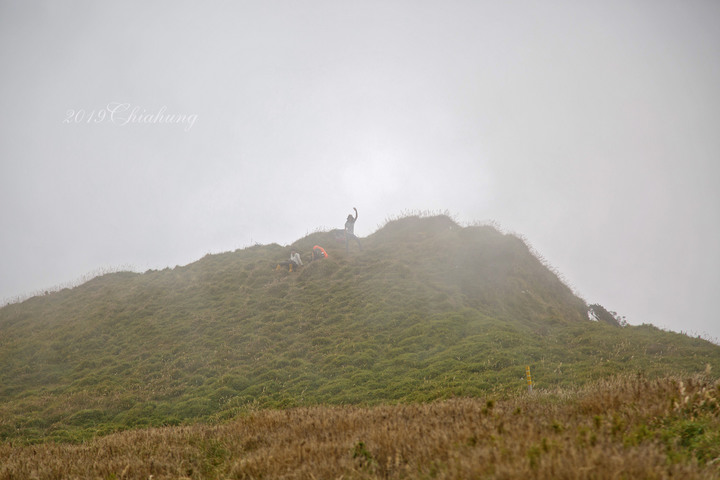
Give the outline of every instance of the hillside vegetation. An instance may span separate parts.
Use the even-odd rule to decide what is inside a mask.
[[[34,478],[39,480],[63,478],[148,479],[344,478],[349,479],[456,479],[460,478],[511,479],[715,479],[720,477],[720,383],[705,376],[651,380],[639,375],[595,382],[580,389],[563,389],[505,396],[501,398],[458,398],[422,404],[366,407],[354,406],[321,406],[286,409],[251,410],[236,419],[219,425],[199,425],[142,429],[105,436],[80,444],[47,444],[23,447],[0,443],[0,480]]]
[[[294,407],[327,404],[381,405],[522,392],[525,387],[525,365],[531,365],[536,390],[582,384],[621,373],[640,373],[650,378],[720,370],[720,346],[650,326],[621,327],[588,320],[586,304],[535,257],[522,240],[487,226],[461,227],[445,216],[404,218],[389,223],[364,240],[362,252],[353,244],[348,254],[333,232],[314,233],[287,247],[271,244],[208,256],[190,265],[140,274],[127,272],[108,274],[75,287],[0,308],[0,439],[34,443],[48,440],[76,441],[131,428],[187,424],[194,421],[219,422],[261,407]],[[277,262],[288,259],[291,247],[301,252],[307,265],[293,273],[274,269]],[[322,245],[331,257],[307,264],[310,249],[316,244]]]

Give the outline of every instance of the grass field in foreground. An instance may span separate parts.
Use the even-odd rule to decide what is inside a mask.
[[[567,389],[486,398],[455,398],[441,401],[388,406],[328,406],[257,410],[220,425],[199,425],[142,429],[100,437],[81,444],[0,445],[0,480],[20,478],[104,478],[202,479],[281,478],[340,478],[351,479],[394,478],[519,478],[550,479],[659,478],[708,479],[720,477],[720,383],[706,376],[670,377],[652,380],[636,375],[597,381],[578,390]]]

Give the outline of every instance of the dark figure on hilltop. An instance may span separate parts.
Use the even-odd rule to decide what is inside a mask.
[[[303,265],[302,261],[299,254],[293,250],[288,261],[281,262],[277,264],[276,269],[277,271],[282,267],[288,267],[289,272],[293,272],[293,270],[297,270],[299,267]]]
[[[362,250],[362,246],[358,237],[354,233],[354,226],[358,216],[357,208],[353,207],[354,213],[355,211],[355,216],[351,215],[352,214],[348,215],[345,225],[345,234],[346,252],[349,251],[349,243],[350,239],[356,240],[361,251]]]

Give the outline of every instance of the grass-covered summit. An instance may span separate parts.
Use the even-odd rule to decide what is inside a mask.
[[[75,287],[0,308],[0,438],[73,439],[123,428],[229,418],[249,407],[279,407],[330,403],[377,404],[516,392],[525,388],[525,366],[530,364],[536,388],[579,384],[619,373],[636,372],[651,376],[720,370],[720,347],[706,341],[645,326],[622,328],[588,320],[587,306],[516,237],[487,226],[461,227],[446,216],[404,218],[390,222],[362,241],[363,251],[351,244],[349,254],[334,232],[313,233],[289,246],[261,245],[206,257],[190,265],[140,274],[124,272],[105,275]],[[274,264],[288,258],[292,248],[301,252],[306,265],[297,272],[275,271]],[[316,243],[326,248],[330,258],[308,263],[310,251]]]

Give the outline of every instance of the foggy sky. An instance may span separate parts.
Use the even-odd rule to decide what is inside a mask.
[[[387,219],[406,211],[448,211],[461,223],[494,220],[505,231],[521,233],[585,300],[624,314],[629,322],[720,338],[720,323],[714,301],[720,291],[720,29],[720,3],[713,1],[498,2],[466,1],[305,1],[208,2],[0,1],[0,299],[9,299],[69,282],[98,269],[125,267],[137,271],[188,264],[206,255],[262,243],[287,244],[319,228],[340,228],[354,205],[360,210],[355,233],[366,237]]]

